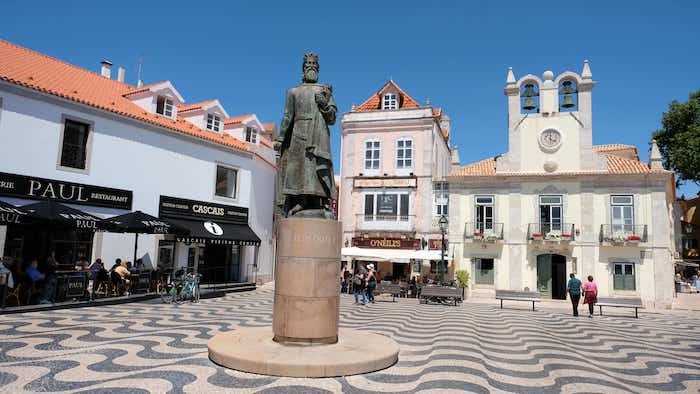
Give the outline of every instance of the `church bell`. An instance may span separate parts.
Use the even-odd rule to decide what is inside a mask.
[[[576,91],[571,81],[564,81],[562,84],[562,89],[563,97],[561,107],[564,108],[570,108],[575,106],[572,95],[576,93]]]
[[[534,85],[530,84],[526,84],[524,90],[523,95],[525,98],[522,108],[525,110],[532,110],[536,108],[535,102],[533,98],[534,96],[538,96],[534,88]]]

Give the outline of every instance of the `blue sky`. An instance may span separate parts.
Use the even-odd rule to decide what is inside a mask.
[[[452,143],[459,147],[463,164],[504,152],[507,146],[506,105],[503,89],[508,65],[513,67],[517,77],[530,73],[540,75],[544,70],[580,72],[583,60],[589,58],[596,86],[593,93],[594,144],[625,143],[637,145],[643,160],[647,158],[651,132],[659,127],[661,115],[671,100],[686,100],[689,92],[700,88],[700,26],[700,2],[598,1],[577,2],[437,1],[368,2],[264,1],[151,2],[122,0],[117,2],[63,1],[28,2],[19,0],[1,0],[0,5],[0,37],[95,71],[103,57],[127,68],[127,82],[135,83],[138,57],[144,55],[143,78],[146,83],[170,79],[189,103],[217,97],[231,115],[255,112],[263,122],[279,122],[285,90],[299,82],[301,57],[308,50],[320,54],[321,80],[332,84],[341,113],[362,102],[391,78],[422,104],[427,98],[440,107],[452,118]],[[339,126],[332,128],[336,163],[340,144]],[[678,192],[693,196],[698,190],[696,185],[687,185]]]

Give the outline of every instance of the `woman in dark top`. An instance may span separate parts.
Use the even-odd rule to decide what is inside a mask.
[[[367,268],[368,268],[367,283],[367,287],[368,299],[370,303],[375,303],[374,295],[374,291],[377,285],[376,275],[375,270],[373,264],[369,264]]]

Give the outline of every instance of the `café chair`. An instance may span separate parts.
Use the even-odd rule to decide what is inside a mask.
[[[6,295],[5,301],[6,305],[9,300],[14,299],[16,304],[16,306],[21,306],[21,304],[20,300],[22,284],[21,283],[17,283],[15,287],[10,290]]]

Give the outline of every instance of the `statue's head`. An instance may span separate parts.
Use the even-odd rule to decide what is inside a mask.
[[[310,83],[314,83],[318,82],[319,65],[318,60],[318,56],[313,53],[308,53],[304,55],[302,70],[303,68],[303,82]]]

